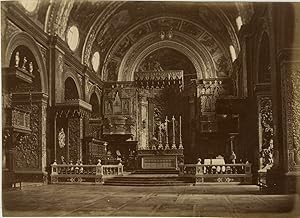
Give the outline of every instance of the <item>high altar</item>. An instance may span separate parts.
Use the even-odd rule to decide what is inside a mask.
[[[178,169],[179,163],[184,163],[183,159],[182,124],[182,117],[181,112],[177,110],[175,115],[170,109],[170,105],[166,102],[167,96],[165,96],[167,91],[181,92],[183,85],[183,71],[166,71],[162,72],[142,72],[136,74],[135,82],[124,82],[112,83],[106,87],[104,95],[104,112],[105,116],[103,133],[106,140],[109,142],[112,154],[118,150],[128,157],[134,152],[137,162],[136,168],[145,169]]]

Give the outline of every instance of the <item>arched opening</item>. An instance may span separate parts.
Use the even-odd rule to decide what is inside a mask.
[[[43,116],[46,116],[46,110],[42,107],[43,97],[41,94],[42,90],[40,71],[34,51],[30,46],[20,45],[13,45],[11,55],[6,59],[9,66],[3,77],[5,81],[3,84],[3,119],[4,128],[6,135],[3,145],[3,149],[4,167],[11,171],[17,171],[21,169],[26,173],[35,171],[39,174],[38,170],[41,166],[43,164],[40,157],[43,155],[41,149],[46,139],[43,135],[45,133],[39,127],[43,126]],[[12,120],[8,123],[6,121],[10,119]],[[24,173],[24,180],[26,177]]]
[[[78,99],[79,97],[78,91],[76,85],[74,81],[71,77],[68,77],[65,81],[65,88],[64,97],[65,101],[67,100]]]
[[[257,78],[259,83],[267,83],[271,81],[271,74],[270,55],[270,49],[269,44],[270,44],[268,35],[266,34],[268,33],[263,33],[260,46],[258,64],[259,62],[258,74],[258,78]]]
[[[99,100],[95,92],[93,92],[90,99],[90,103],[92,106],[92,118],[97,118],[100,116],[101,110],[100,112],[100,107]]]
[[[153,140],[157,140],[159,135],[159,123],[163,123],[167,118],[168,126],[168,140],[171,148],[172,142],[172,124],[172,118],[174,115],[175,121],[175,139],[177,146],[179,143],[179,124],[180,116],[182,121],[181,126],[186,131],[182,131],[182,143],[185,145],[184,150],[184,154],[187,160],[195,163],[195,159],[189,158],[193,156],[193,144],[195,144],[191,136],[192,129],[192,125],[196,117],[194,112],[195,106],[195,102],[191,103],[190,101],[193,97],[193,92],[188,88],[197,77],[196,69],[190,59],[180,52],[171,48],[166,47],[155,50],[146,56],[138,67],[137,74],[140,72],[156,71],[157,72],[177,70],[183,70],[183,76],[184,92],[177,88],[167,86],[160,89],[152,89],[149,104],[149,122],[153,129],[149,128],[149,132],[152,136]],[[164,145],[166,142],[166,133],[162,140]],[[155,143],[150,140],[149,144],[151,148],[151,143]]]
[[[33,83],[26,83],[19,81],[21,80],[16,80],[15,79],[14,84],[9,84],[10,86],[13,85],[16,87],[15,91],[18,92],[40,92],[42,91],[41,87],[40,70],[38,67],[38,65],[35,57],[31,51],[27,46],[21,45],[14,50],[10,59],[9,67],[17,67],[33,75],[32,82]]]

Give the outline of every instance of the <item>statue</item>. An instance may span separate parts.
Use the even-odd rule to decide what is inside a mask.
[[[230,160],[232,163],[233,164],[237,163],[236,162],[236,154],[234,152],[233,150],[230,156]]]
[[[64,156],[61,156],[61,164],[66,164]]]
[[[19,53],[19,51],[17,51],[15,55],[15,67],[19,67],[20,58]]]
[[[33,63],[31,61],[29,64],[29,71],[32,75],[33,71]]]
[[[27,59],[25,55],[23,61],[22,69],[26,70],[26,67]]]
[[[62,148],[65,146],[65,135],[64,130],[62,127],[58,135],[59,147]]]

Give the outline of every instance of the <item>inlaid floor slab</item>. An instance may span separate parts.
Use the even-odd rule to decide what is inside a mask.
[[[238,217],[300,217],[300,212],[296,207],[299,203],[299,195],[268,195],[262,194],[256,186],[183,186],[139,187],[130,186],[124,187],[114,186],[76,185],[43,185],[45,186],[27,187],[21,190],[17,190],[3,191],[2,195],[3,201],[3,216],[33,216],[37,217],[46,216],[132,216],[197,216]]]

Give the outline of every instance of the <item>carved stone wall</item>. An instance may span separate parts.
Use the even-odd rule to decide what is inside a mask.
[[[300,167],[300,119],[299,121],[300,113],[300,65],[298,61],[297,64],[293,63],[284,63],[282,70],[282,97],[283,121],[284,129],[283,127],[284,133],[283,131],[284,137],[284,141],[286,145],[288,158],[288,171],[294,171],[297,166]]]
[[[274,162],[273,157],[273,131],[274,133],[273,124],[272,101],[271,96],[261,96],[263,97],[259,97],[258,101],[259,109],[259,147],[260,155],[262,159],[261,168],[268,167],[272,167]]]
[[[70,118],[69,120],[68,118],[69,137],[69,158],[70,162],[72,159],[73,163],[76,163],[76,161],[82,158],[82,152],[81,150],[82,146],[82,142],[81,138],[82,134],[82,119],[80,118]]]

